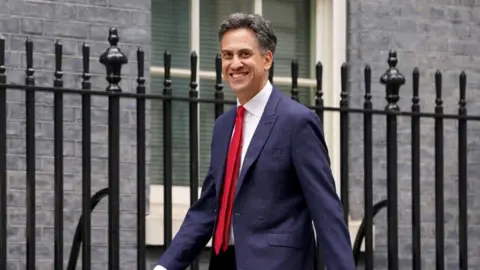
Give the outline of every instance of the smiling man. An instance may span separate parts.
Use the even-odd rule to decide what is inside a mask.
[[[180,229],[169,247],[161,257],[155,270],[182,270],[188,267],[213,236],[213,244],[209,270],[315,270],[313,223],[324,254],[327,270],[355,270],[349,233],[343,218],[343,209],[335,190],[327,148],[319,118],[307,108],[284,95],[270,84],[268,77],[278,39],[268,23],[262,16],[243,13],[236,13],[230,15],[220,26],[219,37],[221,48],[223,76],[237,97],[237,106],[228,111],[216,120],[212,136],[210,169],[204,181],[200,198],[189,210]]]

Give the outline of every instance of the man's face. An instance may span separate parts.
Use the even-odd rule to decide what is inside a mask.
[[[237,29],[226,32],[221,42],[222,68],[223,76],[227,82],[239,99],[249,99],[255,95],[262,87],[268,76],[267,70],[270,68],[272,60],[272,54],[270,51],[262,52],[254,32],[248,29]]]

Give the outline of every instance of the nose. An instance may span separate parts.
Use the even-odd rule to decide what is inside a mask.
[[[242,61],[237,57],[235,57],[237,56],[233,57],[231,64],[231,68],[234,69],[238,69],[242,67],[243,65]]]

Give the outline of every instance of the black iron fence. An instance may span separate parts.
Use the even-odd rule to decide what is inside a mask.
[[[54,96],[54,166],[55,206],[54,269],[63,269],[64,251],[63,204],[64,200],[63,155],[63,94],[81,95],[82,123],[82,213],[74,238],[67,270],[75,269],[81,245],[83,269],[90,269],[91,259],[91,213],[101,199],[108,196],[108,269],[119,269],[120,259],[119,209],[120,155],[120,99],[136,99],[137,153],[137,269],[146,269],[145,223],[146,184],[145,101],[150,100],[162,100],[164,127],[163,125],[164,246],[168,247],[172,239],[172,102],[189,102],[190,204],[198,199],[199,160],[198,103],[211,103],[217,117],[223,113],[225,104],[235,104],[234,100],[224,100],[221,72],[221,59],[217,55],[216,62],[215,99],[199,99],[197,88],[197,56],[194,51],[191,55],[191,76],[189,97],[172,97],[171,56],[167,51],[164,55],[164,86],[162,95],[147,94],[144,75],[144,53],[140,47],[137,52],[138,75],[136,93],[125,93],[120,87],[122,65],[127,64],[127,59],[117,46],[119,40],[117,30],[112,27],[109,37],[110,47],[99,59],[106,68],[108,85],[106,90],[93,90],[90,81],[90,50],[88,44],[83,46],[83,69],[81,89],[63,88],[62,71],[62,44],[57,42],[54,46],[55,58],[54,87],[35,86],[35,72],[33,62],[33,41],[26,40],[26,69],[25,85],[8,83],[5,65],[5,40],[0,38],[0,269],[7,269],[7,161],[7,109],[6,90],[13,89],[25,92],[26,122],[26,258],[26,269],[35,270],[36,238],[35,200],[36,182],[35,97],[38,92],[51,92]],[[316,64],[317,85],[314,105],[306,105],[324,119],[324,112],[332,111],[340,113],[340,174],[341,198],[345,211],[345,221],[349,222],[349,118],[351,114],[363,114],[364,150],[364,194],[364,217],[352,249],[358,264],[361,244],[365,243],[365,269],[374,269],[373,244],[373,217],[385,206],[387,213],[388,270],[399,269],[398,226],[398,175],[397,164],[397,122],[399,117],[407,117],[411,122],[412,242],[413,269],[421,269],[420,179],[420,118],[431,118],[435,119],[435,220],[437,269],[444,269],[445,246],[443,188],[443,141],[444,119],[458,120],[458,145],[459,269],[468,269],[467,174],[467,121],[480,121],[479,116],[468,116],[466,110],[466,74],[462,72],[459,78],[460,96],[458,114],[447,114],[442,111],[442,75],[439,71],[435,75],[436,102],[435,113],[420,112],[419,99],[419,71],[415,69],[412,77],[413,97],[410,111],[400,111],[398,105],[400,87],[405,84],[405,77],[396,69],[397,55],[392,50],[388,58],[388,68],[379,81],[385,85],[387,105],[384,110],[373,110],[371,87],[371,70],[368,65],[364,71],[365,95],[364,108],[352,108],[349,104],[349,93],[347,85],[348,68],[345,63],[341,68],[341,98],[339,107],[326,107],[323,100],[322,77],[323,69],[321,63]],[[99,191],[91,198],[91,99],[94,95],[108,98],[108,187]],[[387,185],[387,200],[373,203],[372,115],[383,115],[386,121]],[[291,94],[293,99],[298,100],[298,63],[293,60]],[[192,265],[192,269],[198,269],[198,261]],[[273,81],[273,69],[270,73],[270,80]]]

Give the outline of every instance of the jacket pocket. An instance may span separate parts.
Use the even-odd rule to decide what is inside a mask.
[[[307,239],[302,239],[298,234],[288,233],[271,233],[267,234],[268,242],[271,246],[279,246],[286,247],[301,248],[303,247],[305,242],[309,242],[305,240]]]

